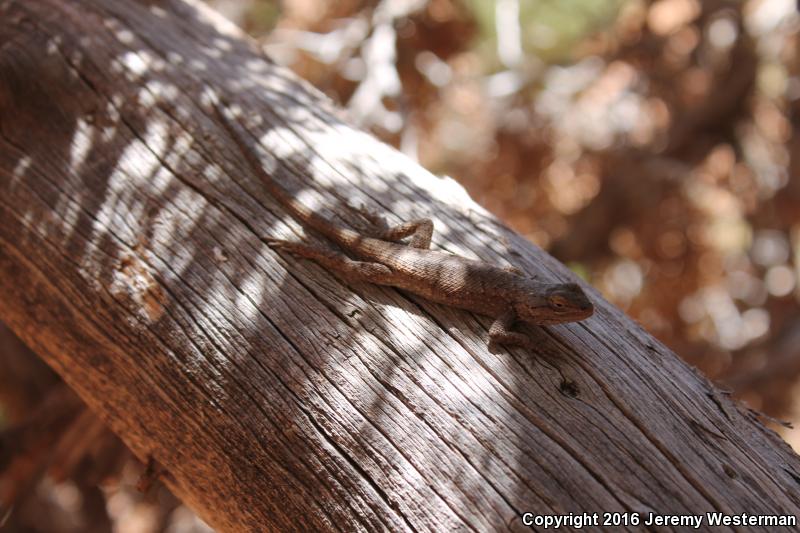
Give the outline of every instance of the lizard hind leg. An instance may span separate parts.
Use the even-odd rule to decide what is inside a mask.
[[[335,272],[350,280],[357,281],[366,281],[370,283],[385,285],[392,283],[393,275],[391,269],[380,263],[359,261],[351,259],[342,252],[321,246],[269,238],[265,240],[269,247],[273,249],[286,252],[294,256],[306,258],[314,261],[327,269]]]
[[[506,265],[501,268],[505,271],[519,276],[526,276],[525,272],[518,268],[518,267],[511,265]]]
[[[417,219],[393,226],[389,226],[384,218],[372,210],[363,205],[356,209],[357,213],[369,223],[369,228],[361,228],[371,236],[378,239],[394,242],[398,242],[410,236],[409,246],[420,249],[429,249],[431,242],[434,227],[431,219]]]
[[[429,249],[431,242],[433,231],[433,222],[429,219],[416,219],[389,228],[380,233],[379,239],[395,242],[410,236],[409,246],[414,248],[423,249]]]

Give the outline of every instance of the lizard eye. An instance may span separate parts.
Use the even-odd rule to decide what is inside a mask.
[[[563,297],[559,296],[552,296],[549,300],[550,307],[556,310],[560,311],[567,308],[567,302]]]

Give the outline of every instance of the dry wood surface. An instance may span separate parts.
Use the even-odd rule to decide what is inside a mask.
[[[391,148],[347,124],[329,101],[290,73],[273,65],[237,30],[203,6],[175,0],[1,0],[0,5],[0,316],[105,420],[143,462],[157,461],[168,486],[218,531],[496,530],[521,528],[520,513],[612,512],[798,514],[800,460],[778,437],[588,287],[597,314],[582,323],[525,330],[537,341],[538,349],[487,351],[488,318],[434,304],[392,289],[345,282],[312,263],[278,255],[264,244],[264,237],[307,238],[304,230],[275,202],[247,166],[213,112],[213,102],[226,102],[242,127],[262,142],[264,167],[294,195],[327,216],[347,221],[361,204],[395,222],[424,217],[435,219],[434,248],[518,267],[545,280],[574,280],[568,269],[509,230],[473,202],[454,181],[433,176]]]

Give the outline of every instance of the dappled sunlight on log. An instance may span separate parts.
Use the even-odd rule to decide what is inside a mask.
[[[349,225],[361,204],[395,221],[436,218],[434,247],[516,268],[539,283],[577,280],[566,267],[501,224],[450,178],[437,178],[404,155],[348,124],[332,103],[284,69],[269,62],[236,29],[199,4],[170,0],[157,6],[119,0],[3,0],[0,11],[0,81],[0,316],[109,424],[141,462],[218,530],[490,530],[505,527],[526,511],[559,512],[575,508],[628,511],[657,508],[674,512],[788,512],[798,506],[800,461],[775,436],[582,281],[597,312],[586,321],[551,327],[525,327],[533,347],[488,351],[489,319],[387,287],[344,279],[318,265],[269,248],[271,238],[320,240],[320,236],[289,216],[290,204],[249,165],[230,133],[241,132],[269,178],[278,181],[288,197],[315,213]],[[556,137],[562,149],[547,174],[563,232],[568,230],[564,216],[582,213],[597,197],[606,166],[583,154],[569,132],[588,119],[597,129],[588,148],[602,149],[635,132],[626,126],[644,104],[632,66],[622,61],[595,66],[602,75],[581,94],[586,103]],[[606,280],[620,298],[636,301],[647,273],[635,256],[650,243],[623,229],[615,246],[620,257]],[[737,210],[712,181],[697,189],[698,211]],[[472,89],[451,96],[464,117],[485,108]],[[391,12],[376,12],[377,47],[394,41]],[[652,241],[669,254],[689,243],[675,234]],[[382,102],[357,98],[361,118],[381,115]],[[725,226],[718,242],[743,250],[736,227]],[[736,167],[722,149],[708,164],[711,170]],[[452,282],[469,281],[470,266],[452,269]],[[639,132],[643,143],[658,137],[657,131]],[[666,176],[663,189],[685,193]],[[719,331],[734,324],[727,316],[719,317]],[[586,156],[579,173],[568,164]]]

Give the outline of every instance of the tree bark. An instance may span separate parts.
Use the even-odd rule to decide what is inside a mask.
[[[527,330],[540,348],[490,353],[486,347],[489,319],[431,303],[396,290],[342,281],[311,262],[282,257],[265,246],[264,237],[304,238],[304,231],[265,191],[215,117],[210,102],[221,99],[242,111],[239,122],[261,140],[266,168],[302,201],[341,221],[362,203],[395,221],[432,216],[436,224],[435,247],[518,267],[551,281],[574,278],[566,268],[498,223],[449,180],[436,178],[390,148],[344,123],[326,98],[262,56],[249,41],[203,6],[171,0],[156,2],[112,0],[2,0],[0,14],[0,317],[59,373],[144,462],[157,461],[170,488],[219,531],[304,530],[486,530],[521,527],[520,513],[600,513],[608,512],[798,514],[800,462],[787,445],[590,288],[597,315],[582,323]]]

